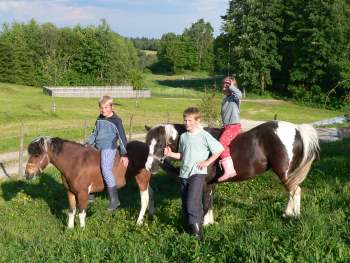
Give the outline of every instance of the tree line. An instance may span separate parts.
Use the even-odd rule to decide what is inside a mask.
[[[137,82],[140,74],[138,68],[137,52],[131,41],[124,38],[113,32],[104,19],[98,26],[66,28],[58,28],[50,23],[39,25],[34,19],[27,23],[21,23],[3,24],[0,34],[0,81],[19,84],[34,85],[40,86],[45,85],[107,85]]]
[[[222,33],[215,38],[211,24],[200,19],[184,30],[182,34],[166,33],[159,39],[136,38],[126,39],[113,32],[104,20],[97,26],[66,28],[60,29],[49,23],[39,25],[33,20],[26,24],[20,23],[4,24],[0,33],[0,81],[31,85],[79,85],[132,83],[141,88],[143,84],[141,70],[146,68],[150,70],[178,74],[184,71],[207,71],[213,74],[234,74],[242,88],[249,92],[265,93],[270,92],[285,97],[334,108],[339,108],[350,104],[350,18],[350,2],[342,0],[311,0],[307,1],[297,0],[230,0],[226,13],[222,18]],[[157,54],[144,52],[145,49],[156,51]]]
[[[241,87],[248,91],[261,93],[272,92],[279,95],[314,104],[337,108],[350,104],[350,18],[350,1],[332,0],[323,1],[313,0],[308,1],[294,0],[289,1],[279,0],[233,0],[229,2],[227,11],[223,18],[222,34],[215,38],[210,24],[201,19],[194,23],[180,35],[169,33],[163,34],[159,44],[158,55],[158,67],[174,73],[179,73],[185,70],[207,70],[215,73],[234,74],[238,80]]]

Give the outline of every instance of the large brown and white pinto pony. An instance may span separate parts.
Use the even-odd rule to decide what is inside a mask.
[[[297,125],[292,123],[281,121],[269,121],[237,136],[230,145],[231,155],[237,175],[228,181],[240,181],[249,179],[257,176],[270,169],[277,175],[289,194],[289,200],[283,216],[294,217],[299,217],[300,213],[300,209],[301,189],[299,185],[303,182],[309,171],[312,163],[319,155],[319,143],[317,131],[311,125],[305,124]],[[145,127],[148,131],[146,138],[146,142],[150,148],[150,154],[147,163],[152,173],[156,173],[160,166],[164,169],[174,173],[175,170],[167,159],[164,160],[164,154],[163,150],[165,146],[170,146],[173,151],[177,151],[179,136],[186,131],[184,125],[180,124],[168,124],[164,125],[159,125],[152,128]],[[222,174],[218,161],[209,167],[203,190],[204,224],[210,224],[214,222],[213,215],[213,187],[218,182],[217,180]],[[204,128],[218,139],[222,131],[218,128]]]
[[[38,137],[32,141],[28,147],[29,158],[25,170],[26,179],[30,179],[37,175],[51,163],[60,171],[63,183],[67,191],[67,195],[69,204],[68,221],[68,228],[73,228],[77,204],[79,208],[80,227],[84,227],[89,193],[99,192],[103,191],[105,187],[100,167],[100,152],[92,147],[69,141],[60,138]],[[149,152],[149,147],[144,142],[132,141],[127,144],[127,149],[129,161],[127,169],[119,162],[120,156],[117,155],[114,167],[114,173],[118,188],[123,187],[130,178],[135,177],[137,183],[140,191],[141,199],[141,209],[137,220],[137,224],[142,224],[145,212],[148,207],[151,214],[154,214],[153,193],[149,183],[151,176],[150,172],[144,168]]]

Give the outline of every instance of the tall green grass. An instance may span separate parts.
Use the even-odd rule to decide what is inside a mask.
[[[116,213],[106,213],[107,197],[100,193],[88,210],[86,228],[70,230],[65,229],[67,214],[67,205],[66,195],[57,171],[51,168],[39,177],[31,181],[19,180],[8,180],[0,184],[0,248],[0,262],[197,262],[350,262],[350,206],[350,161],[350,139],[321,145],[321,159],[314,164],[309,175],[302,185],[301,219],[296,220],[282,219],[282,213],[287,202],[287,195],[274,174],[268,173],[256,179],[239,183],[230,183],[218,185],[214,197],[216,224],[204,228],[205,242],[201,245],[184,232],[180,214],[179,185],[176,180],[161,173],[152,178],[152,186],[155,190],[155,200],[156,212],[154,217],[147,216],[144,225],[140,227],[134,226],[140,206],[138,189],[133,181],[120,191],[121,207]]]

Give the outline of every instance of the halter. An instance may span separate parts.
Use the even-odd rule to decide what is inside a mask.
[[[147,155],[153,158],[163,164],[166,157],[165,156],[161,157],[159,157],[159,156],[152,154]]]
[[[43,169],[42,170],[41,165],[46,157],[49,164],[50,160],[48,153],[48,147],[47,143],[49,139],[49,137],[40,137],[33,140],[32,142],[36,142],[40,140],[42,138],[44,139],[44,153],[40,160],[38,164],[32,163],[27,163],[27,166],[31,167],[35,167],[36,168],[42,173]]]

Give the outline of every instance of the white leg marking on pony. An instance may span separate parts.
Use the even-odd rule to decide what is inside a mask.
[[[296,216],[296,218],[300,216],[301,200],[301,188],[298,186],[294,194],[294,205],[293,214],[295,218]]]
[[[203,225],[207,225],[214,224],[213,210],[211,209],[210,208],[206,214],[205,214],[203,222]]]
[[[85,227],[85,223],[86,213],[85,209],[83,210],[79,213],[80,225],[80,227]]]
[[[285,147],[289,160],[288,168],[285,173],[285,177],[286,175],[287,177],[290,164],[293,158],[293,144],[295,140],[295,138],[297,126],[293,124],[287,123],[282,121],[278,121],[278,127],[275,132],[278,136]]]
[[[139,215],[137,221],[137,225],[141,225],[143,223],[144,215],[148,206],[149,202],[149,192],[147,187],[147,190],[143,191],[140,191],[141,203],[141,207]]]
[[[283,215],[283,217],[292,217],[296,218],[300,216],[300,211],[301,193],[301,188],[298,186],[294,192],[290,192],[289,194],[289,198],[287,206],[285,211]]]
[[[73,210],[68,212],[68,223],[67,227],[70,229],[74,228],[74,222],[76,211],[75,207]]]
[[[146,162],[145,167],[148,171],[151,171],[152,164],[154,159],[152,155],[153,155],[154,151],[154,148],[157,142],[155,139],[152,139],[150,144],[149,147],[149,155]]]
[[[88,188],[88,194],[90,194],[91,193],[92,185],[91,183]]]

